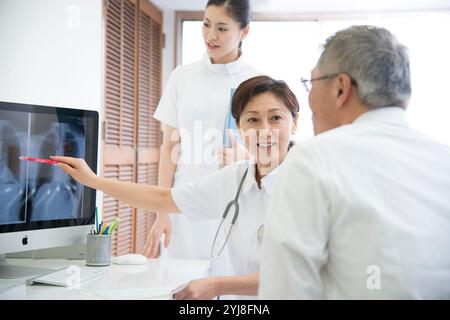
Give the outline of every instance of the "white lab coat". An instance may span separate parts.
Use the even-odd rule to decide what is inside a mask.
[[[293,148],[283,164],[283,169],[270,201],[263,246],[259,297],[263,299],[314,299],[318,298],[339,299],[409,299],[450,298],[450,148],[437,143],[427,136],[415,131],[407,125],[402,108],[390,107],[367,112],[356,119],[353,123],[321,134]]]
[[[259,272],[262,237],[261,226],[266,213],[267,205],[274,183],[278,175],[279,166],[262,179],[260,190],[255,179],[255,165],[245,161],[241,161],[229,165],[199,180],[172,189],[172,196],[177,207],[187,216],[192,219],[214,219],[221,218],[228,203],[234,199],[241,179],[247,167],[250,168],[242,187],[239,199],[239,214],[227,243],[230,258],[235,275],[244,275]],[[230,227],[230,222],[235,210],[231,210],[221,230],[227,233]],[[223,245],[223,233],[216,245],[216,252]],[[209,254],[213,242],[209,240],[206,244]],[[255,299],[256,295],[249,298]]]
[[[218,148],[222,145],[226,117],[231,104],[231,89],[235,89],[243,81],[258,74],[256,70],[243,61],[242,56],[237,60],[228,64],[212,64],[208,55],[205,53],[203,60],[176,68],[171,75],[164,93],[154,114],[154,118],[172,127],[180,129],[181,139],[181,147],[180,156],[174,178],[174,186],[178,186],[201,178],[219,169],[216,156]],[[209,244],[212,240],[215,229],[215,222],[211,220],[191,221],[184,215],[172,215],[172,240],[165,254],[172,258],[209,259]],[[223,273],[226,257],[225,253],[222,263],[213,263],[212,274]]]

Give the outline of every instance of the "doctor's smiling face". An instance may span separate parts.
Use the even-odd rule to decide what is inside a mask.
[[[213,63],[220,64],[224,64],[229,63],[235,60],[239,57],[239,48],[241,43],[247,35],[249,30],[248,19],[248,13],[243,15],[242,11],[237,11],[237,4],[231,4],[230,1],[209,1],[205,10],[202,32],[205,44],[208,53]],[[228,4],[219,5],[221,2],[224,2]],[[209,3],[218,3],[209,5]]]
[[[233,97],[233,103],[232,111],[242,138],[248,151],[255,157],[259,172],[263,176],[267,174],[279,165],[286,157],[291,141],[291,136],[296,133],[299,107],[296,97],[283,81],[277,81],[266,76],[256,76],[241,83]]]

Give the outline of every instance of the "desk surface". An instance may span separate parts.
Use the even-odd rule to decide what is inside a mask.
[[[146,265],[114,265],[108,266],[106,275],[94,281],[83,284],[78,288],[69,288],[47,285],[26,285],[26,279],[18,279],[12,280],[0,279],[0,300],[9,299],[32,299],[69,300],[74,299],[78,300],[107,299],[171,299],[170,291],[191,280],[209,276],[210,262],[206,260],[193,260],[160,258],[161,259],[149,259]],[[47,268],[56,270],[71,265],[84,266],[84,260],[30,259],[16,259],[7,259],[9,264]]]

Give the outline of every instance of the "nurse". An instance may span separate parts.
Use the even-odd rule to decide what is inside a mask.
[[[219,255],[222,247],[227,245],[234,272],[233,276],[216,276],[192,281],[183,289],[175,294],[175,299],[211,299],[217,296],[230,295],[238,295],[244,298],[255,299],[258,290],[259,278],[260,252],[267,204],[279,171],[279,165],[285,158],[292,143],[290,139],[297,127],[299,105],[295,96],[283,81],[277,81],[265,76],[259,76],[247,80],[240,84],[232,100],[232,113],[238,129],[247,149],[251,152],[255,162],[239,161],[198,180],[171,189],[154,186],[116,181],[97,176],[90,169],[84,160],[65,157],[51,157],[61,162],[58,166],[80,183],[102,191],[132,206],[162,213],[180,213],[194,220],[215,219],[221,218],[229,202],[235,199],[239,206],[239,211],[237,216],[235,208],[231,208],[218,233],[219,235],[214,247],[210,241],[206,244],[208,248],[208,255]],[[234,226],[229,222],[236,216]],[[224,240],[229,232],[228,242]]]
[[[205,176],[219,169],[217,154],[223,143],[226,119],[230,109],[231,90],[236,88],[243,81],[260,73],[243,60],[241,46],[249,31],[250,9],[248,0],[208,0],[204,14],[203,25],[203,37],[206,49],[203,59],[197,62],[177,67],[171,74],[166,88],[153,117],[162,123],[163,139],[161,148],[158,185],[166,188],[182,185]],[[208,244],[213,238],[216,222],[209,220],[192,221],[184,215],[171,216],[158,214],[146,242],[145,254],[150,257],[156,257],[160,238],[165,235],[164,245],[167,249],[165,253],[168,258],[191,258],[206,259],[210,256]]]

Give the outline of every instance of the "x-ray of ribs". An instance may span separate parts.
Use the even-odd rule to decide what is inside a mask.
[[[61,170],[52,166],[40,165],[37,170],[31,192],[33,210],[32,215],[32,220],[42,220],[55,219],[62,215],[66,218],[77,218],[81,213],[81,204],[83,188]],[[72,131],[69,125],[61,124],[54,124],[51,129],[40,136],[36,137],[37,155],[47,159],[50,155],[61,154],[68,156],[80,157],[84,153],[83,146],[82,137],[78,137]],[[61,208],[64,208],[64,213],[61,213]]]

